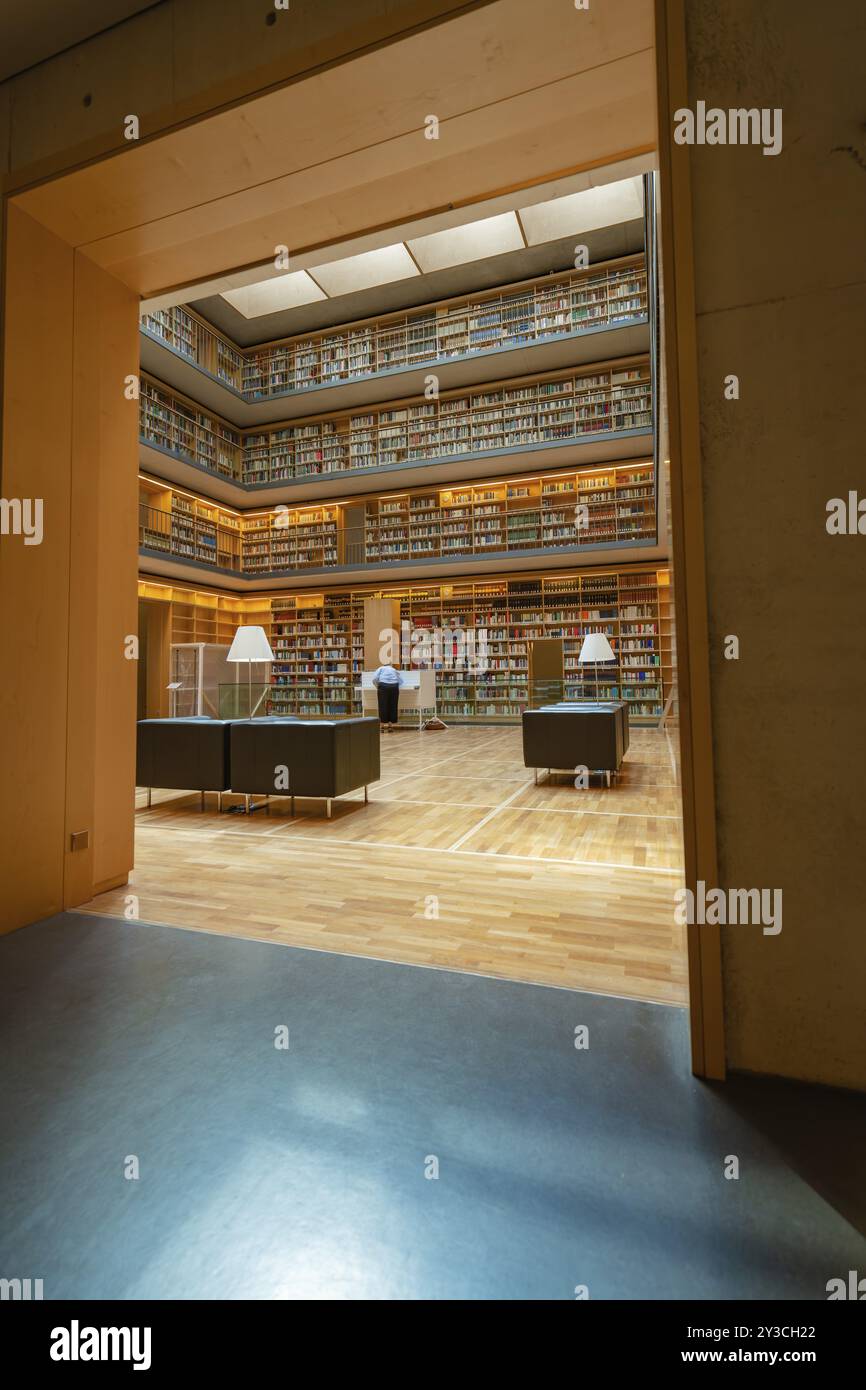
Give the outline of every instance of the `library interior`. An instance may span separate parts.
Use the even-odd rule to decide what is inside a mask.
[[[835,217],[862,181],[829,108],[807,79],[781,89],[773,65],[783,29],[809,74],[815,23],[779,2],[763,28],[739,0],[721,27],[709,2],[630,0],[581,8],[560,0],[374,0],[259,8],[229,0],[123,4],[130,12],[41,56],[29,6],[16,19],[16,68],[0,81],[3,523],[22,522],[0,542],[0,759],[8,794],[0,799],[0,1003],[16,1038],[2,1083],[17,1126],[0,1184],[17,1269],[52,1272],[52,1297],[570,1297],[579,1280],[601,1297],[646,1297],[644,1250],[661,1297],[810,1297],[838,1269],[854,1268],[858,1196],[844,1163],[862,1069],[857,1030],[862,895],[849,840],[862,796],[849,748],[856,725],[857,541],[825,532],[825,497],[849,494],[860,247]],[[700,99],[740,107],[785,105],[784,149],[677,143],[674,114]],[[711,920],[708,893],[770,896],[785,889],[784,927]],[[862,100],[855,45],[834,38],[847,125]],[[114,1182],[119,1156],[140,1153],[148,1182]],[[799,751],[809,741],[822,772],[804,789]],[[739,1152],[748,1181],[727,1183],[721,1161]],[[424,1155],[440,1155],[445,1182],[424,1182]],[[820,332],[821,352],[804,351],[803,322]]]
[[[279,248],[267,278],[170,303],[145,301],[141,309],[138,732],[135,897],[143,919],[682,1005],[686,1002],[685,945],[669,906],[684,871],[676,742],[676,653],[665,486],[658,427],[660,300],[654,232],[654,174],[643,159],[479,204],[389,230],[379,246],[291,257]],[[395,737],[379,738],[375,673],[386,664],[401,672]],[[479,892],[462,896],[458,921],[437,917],[437,899],[469,874]],[[223,761],[199,749],[204,719],[227,729]],[[122,913],[129,886],[119,885],[84,905],[88,912]],[[236,660],[232,645],[251,629],[263,644],[257,660]],[[232,722],[257,724],[260,745],[243,748]]]

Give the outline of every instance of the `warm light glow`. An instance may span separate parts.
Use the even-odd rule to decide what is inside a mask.
[[[615,654],[605,634],[601,633],[590,633],[584,639],[578,658],[579,664],[585,664],[589,662],[602,662],[616,660]]]
[[[254,625],[242,625],[237,628],[230,650],[226,657],[228,662],[251,662],[272,661],[274,656],[263,627]]]

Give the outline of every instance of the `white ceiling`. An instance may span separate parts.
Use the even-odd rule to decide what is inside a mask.
[[[408,235],[401,240],[378,248],[353,251],[351,243],[344,246],[344,253],[338,260],[324,261],[318,254],[306,258],[306,269],[291,266],[280,274],[271,266],[266,279],[221,290],[221,297],[248,320],[322,300],[347,295],[557,241],[570,236],[579,237],[599,229],[626,223],[643,216],[641,176],[635,175],[573,192],[567,189],[550,198],[489,216],[479,216],[479,207],[462,209],[461,220],[424,235]]]

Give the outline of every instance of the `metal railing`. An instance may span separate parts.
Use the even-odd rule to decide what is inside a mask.
[[[141,328],[166,346],[234,389],[239,394],[243,393],[244,355],[230,342],[178,305],[141,316]]]
[[[536,381],[527,384],[537,394],[518,401],[505,400],[503,390],[467,394],[473,405],[461,410],[451,409],[449,398],[427,405],[372,409],[366,416],[307,422],[233,438],[226,428],[200,411],[195,417],[166,393],[142,394],[140,409],[140,441],[189,459],[213,474],[248,484],[273,483],[387,466],[409,466],[446,461],[499,450],[567,445],[594,436],[634,429],[647,430],[653,421],[649,378],[620,383],[581,385],[595,378],[576,376],[571,394],[556,396],[542,394]],[[501,402],[489,404],[490,396],[503,395]]]
[[[593,328],[612,326],[647,315],[646,273],[642,266],[542,282],[516,293],[507,293],[440,311],[419,311],[390,322],[278,345],[246,356],[243,393],[251,401],[326,385],[335,385],[401,369],[439,363],[477,352],[527,346],[554,336],[578,334]]]
[[[614,501],[604,507],[606,515],[583,526],[537,507],[499,515],[483,530],[469,517],[467,521],[429,520],[416,529],[409,520],[343,526],[334,521],[250,530],[231,529],[188,510],[163,510],[141,503],[140,508],[140,547],[248,574],[346,566],[360,568],[402,561],[422,562],[453,557],[516,554],[528,550],[578,549],[605,544],[655,540],[655,510],[652,497],[648,497],[637,519],[629,502],[627,514],[621,516]]]
[[[239,483],[243,481],[245,452],[241,436],[235,438],[208,416],[200,411],[194,419],[191,414],[166,400],[162,391],[159,399],[143,391],[140,400],[140,439],[143,443],[165,450],[192,461],[216,475],[229,478]]]
[[[481,299],[473,299],[439,310],[418,310],[396,319],[280,343],[264,349],[240,349],[178,305],[142,316],[142,329],[252,402],[328,385],[337,385],[396,370],[439,363],[478,352],[530,345],[553,337],[580,334],[601,327],[610,327],[647,317],[647,282],[644,263],[548,278],[522,289]]]
[[[139,506],[139,547],[218,568],[241,572],[241,550],[240,531],[227,528],[214,521],[191,512],[172,510],[162,510],[141,502]]]

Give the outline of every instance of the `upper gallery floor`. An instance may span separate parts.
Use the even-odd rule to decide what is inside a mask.
[[[649,352],[654,300],[650,176],[621,168],[618,178],[610,170],[558,179],[533,190],[516,191],[472,207],[448,209],[399,226],[317,248],[274,247],[274,259],[143,302],[140,324],[141,369],[237,430],[254,429],[326,412],[352,411],[415,394],[436,392]],[[293,218],[287,214],[286,236],[290,240]]]
[[[645,256],[641,253],[595,265],[584,271],[564,271],[419,306],[405,312],[385,314],[244,349],[186,304],[145,312],[141,320],[141,368],[239,428],[259,426],[312,413],[357,408],[421,390],[466,386],[499,377],[535,373],[649,350],[648,288]]]
[[[152,378],[143,377],[140,401],[140,458],[143,467],[187,488],[204,488],[213,498],[240,508],[256,503],[295,501],[331,495],[337,485],[342,492],[364,492],[386,483],[437,483],[503,469],[558,467],[570,462],[585,464],[632,457],[652,451],[653,401],[650,358],[634,356],[568,370],[489,382],[473,391],[450,390],[430,399],[424,395],[392,400],[383,406],[306,418],[267,429],[238,430]]]

